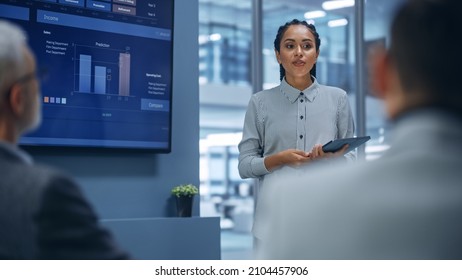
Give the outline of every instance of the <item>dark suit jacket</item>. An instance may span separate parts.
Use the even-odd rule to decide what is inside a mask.
[[[0,258],[5,259],[125,259],[129,256],[117,247],[110,233],[99,225],[97,216],[83,196],[76,183],[68,176],[56,170],[27,163],[19,156],[0,144]]]

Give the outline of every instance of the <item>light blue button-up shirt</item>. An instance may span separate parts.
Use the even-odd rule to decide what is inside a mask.
[[[269,173],[264,164],[264,157],[289,149],[297,149],[309,152],[315,144],[324,144],[331,140],[354,136],[354,122],[347,95],[345,91],[339,88],[321,85],[315,79],[312,85],[301,92],[297,89],[291,86],[283,79],[279,86],[256,93],[250,99],[245,118],[242,140],[239,144],[239,173],[242,178],[263,178],[262,176]],[[355,159],[355,152],[350,152],[344,156],[350,159]]]

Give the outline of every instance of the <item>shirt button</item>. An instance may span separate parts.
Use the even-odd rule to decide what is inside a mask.
[[[300,115],[300,119],[303,119],[305,117],[301,116]]]
[[[303,103],[303,99],[300,99],[300,102]]]
[[[299,139],[303,139],[303,135],[298,136],[301,138]]]
[[[300,92],[300,95],[304,95],[304,93],[302,92]]]

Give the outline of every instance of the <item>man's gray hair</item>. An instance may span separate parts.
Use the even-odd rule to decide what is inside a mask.
[[[0,103],[3,98],[2,98],[15,81],[17,79],[22,75],[25,70],[25,60],[23,47],[27,39],[26,33],[18,26],[4,20],[0,20],[0,99]]]

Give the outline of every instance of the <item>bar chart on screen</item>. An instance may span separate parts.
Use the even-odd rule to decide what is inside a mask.
[[[112,48],[109,43],[96,42],[94,46],[74,44],[74,93],[81,93],[104,94],[123,96],[134,96],[130,92],[130,71],[131,61],[130,46],[123,49]]]

